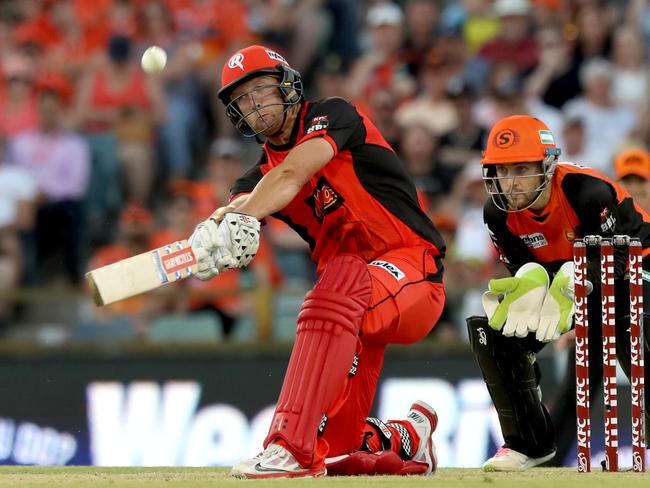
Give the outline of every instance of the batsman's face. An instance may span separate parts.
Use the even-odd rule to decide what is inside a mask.
[[[511,208],[516,210],[525,208],[538,197],[540,189],[543,185],[544,179],[543,171],[541,162],[524,162],[526,163],[504,164],[496,166],[496,174],[501,191]]]
[[[258,134],[270,135],[281,129],[284,119],[284,112],[286,105],[279,90],[279,82],[277,78],[270,76],[261,76],[248,81],[237,87],[233,92],[232,97],[247,124]]]

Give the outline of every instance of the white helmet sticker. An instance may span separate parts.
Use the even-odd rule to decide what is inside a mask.
[[[228,63],[228,67],[231,68],[239,67],[243,72],[244,70],[243,61],[245,56],[241,53],[236,53],[229,59]]]
[[[554,145],[555,143],[554,138],[550,130],[540,130],[538,131],[540,139],[540,140],[542,144],[550,144]]]
[[[288,63],[285,59],[284,57],[274,51],[266,49],[265,51],[269,58],[278,61],[287,65],[288,65]]]

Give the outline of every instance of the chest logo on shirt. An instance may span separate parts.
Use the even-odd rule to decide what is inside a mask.
[[[545,237],[542,233],[532,233],[534,234],[522,235],[519,236],[529,248],[535,249],[549,245]]]
[[[304,201],[312,208],[315,216],[319,223],[322,223],[324,216],[338,209],[344,202],[343,197],[334,190],[325,177],[320,177],[313,191],[313,194]]]
[[[397,266],[389,262],[379,260],[375,260],[368,264],[371,266],[379,267],[385,270],[391,274],[398,281],[404,278],[405,276],[404,272],[400,270]]]
[[[317,131],[323,130],[327,128],[329,124],[328,115],[324,115],[315,117],[311,120],[310,125],[306,132],[308,134]]]

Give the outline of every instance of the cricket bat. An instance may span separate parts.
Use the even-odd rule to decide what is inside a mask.
[[[187,240],[182,240],[114,263],[88,272],[86,276],[95,304],[99,306],[105,305],[149,291],[170,283],[190,277],[197,272],[197,260]]]

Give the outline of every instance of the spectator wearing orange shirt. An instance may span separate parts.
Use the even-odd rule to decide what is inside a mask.
[[[650,211],[650,153],[642,148],[631,148],[618,153],[615,158],[614,165],[617,180],[621,183],[630,194],[636,203],[646,211]]]
[[[197,66],[197,42],[195,37],[180,32],[176,29],[170,12],[162,3],[155,1],[147,1],[139,10],[139,23],[141,35],[140,44],[137,51],[140,55],[148,46],[156,45],[165,49],[168,61],[164,69],[159,75],[163,88],[168,116],[160,127],[160,144],[164,161],[171,178],[186,178],[195,173],[195,156],[192,148],[198,146],[197,134],[201,133],[201,113],[200,109],[201,89]]]
[[[93,165],[90,194],[92,198],[89,204],[92,220],[101,227],[105,220],[105,215],[119,207],[121,196],[119,179],[121,170],[124,177],[126,200],[144,203],[148,202],[154,175],[153,150],[155,127],[165,119],[165,105],[160,82],[156,77],[145,75],[134,57],[132,39],[122,35],[114,35],[107,45],[107,55],[97,68],[90,68],[80,82],[76,105],[77,119],[81,128],[86,134],[92,151]]]
[[[10,54],[2,61],[2,74],[3,84],[0,90],[0,137],[12,137],[22,132],[35,129],[38,125],[37,106],[34,85],[36,75],[35,67],[29,58],[15,52]]]
[[[119,217],[119,231],[117,240],[110,244],[100,247],[91,258],[88,269],[95,269],[144,252],[152,248],[151,239],[154,222],[153,214],[146,208],[136,205],[129,205],[122,210]],[[150,316],[159,308],[156,295],[149,293],[126,299],[104,307],[93,307],[98,322],[109,322],[113,320],[128,318],[138,335],[142,338],[146,336]]]

